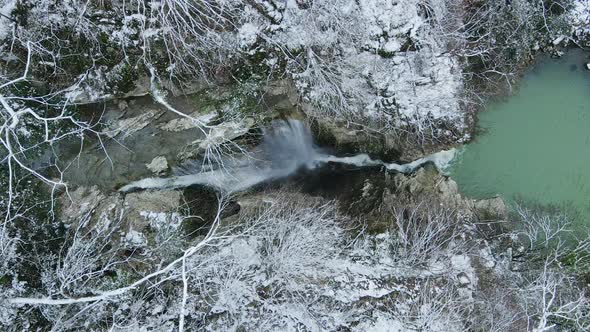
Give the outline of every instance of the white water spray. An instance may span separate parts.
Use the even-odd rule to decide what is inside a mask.
[[[441,171],[446,168],[455,155],[455,150],[441,151],[406,164],[386,163],[371,158],[366,154],[359,154],[354,156],[342,157],[327,154],[315,145],[310,130],[300,121],[294,120],[275,121],[270,129],[265,131],[259,152],[253,153],[255,158],[244,158],[244,160],[229,161],[224,166],[217,169],[205,171],[198,171],[195,167],[184,171],[187,175],[180,175],[167,178],[148,178],[133,182],[121,188],[120,191],[125,192],[142,189],[166,189],[187,187],[193,185],[206,185],[228,193],[241,191],[261,183],[287,177],[302,169],[312,170],[330,162],[350,165],[360,167],[383,166],[389,170],[404,173],[409,173],[429,162],[433,162]]]

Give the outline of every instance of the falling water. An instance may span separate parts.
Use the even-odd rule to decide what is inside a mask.
[[[195,185],[204,185],[213,187],[228,193],[240,191],[262,183],[287,177],[303,169],[312,170],[328,163],[338,163],[360,167],[383,166],[389,170],[404,173],[409,173],[428,162],[432,162],[440,169],[444,169],[454,157],[454,149],[439,152],[406,164],[386,163],[371,158],[366,154],[359,154],[354,156],[340,157],[326,153],[315,144],[309,128],[302,122],[297,120],[274,121],[272,126],[264,132],[262,143],[258,149],[242,159],[229,159],[221,162],[216,169],[205,170],[189,166],[184,169],[183,174],[167,178],[148,178],[133,182],[121,188],[120,191],[126,192],[142,189],[180,188]]]

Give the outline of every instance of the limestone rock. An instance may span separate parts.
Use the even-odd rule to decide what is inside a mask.
[[[218,147],[244,135],[253,128],[255,121],[253,118],[247,118],[241,121],[227,121],[215,126],[211,128],[206,138],[193,141],[185,145],[177,156],[178,160],[182,161],[193,158],[209,149]]]
[[[80,219],[88,213],[90,213],[97,208],[99,204],[105,200],[105,195],[101,193],[97,186],[91,187],[80,187],[70,192],[61,196],[61,203],[62,207],[61,212],[61,218],[63,221]]]
[[[119,110],[121,111],[125,111],[128,107],[128,103],[124,100],[120,100],[122,101],[119,101],[117,105]]]
[[[147,95],[149,93],[151,85],[151,81],[149,77],[145,76],[140,76],[137,80],[133,81],[133,89],[130,91],[124,94],[123,98],[138,97]]]
[[[144,191],[127,194],[122,205],[125,212],[125,224],[124,231],[128,232],[132,230],[141,233],[145,233],[148,228],[153,227],[154,219],[170,220],[180,218],[178,214],[179,207],[182,203],[180,191],[170,190],[160,190],[158,191]]]
[[[118,119],[111,122],[108,126],[106,132],[107,136],[112,138],[120,135],[124,138],[129,136],[138,131],[146,127],[151,123],[153,119],[159,117],[164,111],[157,109],[149,109],[141,114],[133,117],[127,118]]]
[[[109,194],[102,192],[98,187],[80,187],[60,197],[62,207],[59,218],[69,225],[75,225],[82,223],[89,229],[105,229],[115,226],[120,237],[113,239],[114,243],[120,242],[136,247],[146,244],[146,234],[158,228],[156,222],[162,221],[179,223],[182,219],[178,211],[182,203],[181,192],[172,190],[146,191],[128,194],[124,197],[117,193]]]
[[[139,230],[141,231],[147,225],[146,221],[150,215],[159,214],[171,214],[177,212],[182,202],[181,197],[182,195],[180,191],[172,190],[160,190],[156,191],[144,191],[127,194],[124,200],[124,205],[127,211],[128,217],[134,226],[133,229]]]
[[[199,150],[204,151],[214,146],[218,146],[226,142],[228,142],[246,134],[254,125],[254,119],[250,118],[247,118],[242,121],[230,121],[224,122],[212,128],[207,138],[199,142],[198,145]]]
[[[556,46],[558,45],[565,40],[566,36],[562,35],[559,36],[555,39],[552,41],[552,44]]]
[[[156,174],[160,174],[166,172],[168,169],[168,164],[167,159],[163,156],[157,156],[148,164],[146,164],[146,167],[151,171]]]
[[[332,119],[318,119],[312,124],[312,130],[318,144],[333,147],[339,150],[343,153],[358,152],[365,152],[377,159],[388,161],[399,161],[400,153],[395,146],[395,142],[382,134],[362,127],[358,125],[353,125],[343,121],[339,121]]]
[[[216,110],[208,109],[203,112],[198,111],[188,115],[192,118],[184,117],[172,120],[157,127],[165,131],[174,132],[178,132],[198,127],[200,123],[207,125],[217,116]]]
[[[439,183],[438,188],[441,193],[443,197],[451,197],[456,195],[459,194],[459,189],[457,183],[453,180],[449,178],[445,179]]]
[[[264,87],[264,101],[265,105],[281,114],[291,117],[295,117],[299,116],[297,106],[299,103],[299,93],[291,80],[279,80],[271,83]]]
[[[508,213],[507,214],[507,209],[503,199],[499,197],[495,197],[493,198],[476,201],[474,206],[477,212],[490,215],[497,218],[506,218]]]

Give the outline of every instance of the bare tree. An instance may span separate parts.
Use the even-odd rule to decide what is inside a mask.
[[[538,332],[552,330],[558,326],[570,326],[579,331],[587,330],[590,326],[590,319],[589,315],[590,303],[583,290],[578,287],[575,277],[564,273],[563,268],[559,266],[560,258],[564,251],[561,244],[545,257],[540,268],[525,275],[527,285],[521,292],[522,301],[528,322],[528,330]]]
[[[520,287],[513,290],[522,306],[522,316],[526,318],[528,331],[548,331],[553,330],[560,326],[582,331],[588,329],[590,325],[590,304],[583,286],[577,278],[575,271],[568,271],[569,266],[576,268],[582,267],[586,259],[586,239],[577,240],[571,236],[571,226],[569,218],[564,213],[547,213],[539,212],[517,205],[519,228],[516,232],[520,236],[528,250],[524,253],[523,272],[518,274]]]
[[[519,303],[519,290],[511,288],[510,285],[505,285],[497,284],[494,289],[487,292],[483,292],[479,294],[474,305],[474,311],[472,315],[472,321],[474,325],[479,326],[483,331],[497,332],[517,330],[522,330],[527,323],[526,316]]]
[[[410,267],[426,267],[430,263],[439,262],[454,254],[465,253],[469,247],[460,235],[461,225],[455,213],[452,209],[436,207],[427,202],[422,202],[413,206],[394,209],[391,238],[391,244],[392,256],[404,266]]]
[[[528,243],[529,250],[541,248],[547,248],[551,244],[556,243],[560,244],[563,238],[570,232],[571,224],[569,217],[564,213],[560,212],[553,214],[538,212],[532,210],[521,205],[517,205],[516,209],[520,222],[518,234],[525,238]]]
[[[296,195],[276,196],[241,213],[239,220],[222,220],[221,215],[227,198],[221,197],[217,215],[207,234],[189,245],[180,256],[131,281],[118,278],[113,284],[108,275],[110,270],[122,271],[121,264],[128,264],[141,258],[119,258],[121,247],[112,236],[118,233],[118,224],[113,221],[107,229],[93,223],[88,215],[71,232],[72,239],[57,260],[55,269],[44,272],[47,296],[18,297],[6,300],[13,306],[29,306],[40,309],[57,329],[72,329],[81,324],[102,324],[112,320],[107,316],[112,312],[120,322],[145,321],[149,315],[140,315],[134,318],[116,310],[122,306],[150,308],[157,302],[169,303],[173,309],[159,318],[166,320],[172,319],[179,330],[184,330],[188,324],[205,324],[205,316],[209,319],[217,315],[226,317],[214,324],[230,326],[242,321],[247,313],[261,316],[260,324],[279,324],[282,318],[275,318],[271,308],[281,302],[297,304],[311,301],[300,293],[306,286],[306,279],[311,278],[339,253],[343,230],[337,221],[333,204],[324,202],[305,202]],[[249,313],[244,307],[255,302],[254,312]],[[142,296],[154,298],[146,303]]]
[[[12,212],[12,202],[15,195],[15,184],[19,170],[33,176],[51,187],[52,200],[56,191],[65,188],[64,172],[68,165],[61,167],[56,163],[51,163],[49,167],[57,173],[57,178],[48,176],[46,171],[33,167],[31,158],[33,154],[46,149],[53,151],[54,158],[59,161],[59,156],[55,155],[54,145],[67,138],[79,138],[82,147],[84,143],[84,135],[88,133],[95,134],[100,144],[104,148],[101,133],[95,128],[96,124],[79,120],[71,113],[71,102],[63,96],[63,91],[54,92],[47,95],[36,95],[20,94],[17,85],[22,84],[30,84],[30,74],[33,59],[39,50],[33,42],[26,42],[27,52],[26,61],[22,74],[15,78],[0,75],[0,114],[2,123],[0,125],[0,148],[6,152],[0,163],[7,165],[7,206],[3,226],[15,217]]]
[[[400,322],[407,331],[470,331],[465,322],[465,317],[469,315],[470,311],[470,304],[459,293],[455,285],[447,280],[426,279],[418,281],[414,291],[404,292],[394,303],[389,305],[389,309]]]

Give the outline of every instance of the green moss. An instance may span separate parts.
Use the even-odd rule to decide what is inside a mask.
[[[130,91],[135,88],[135,82],[139,77],[137,71],[137,69],[126,63],[119,71],[120,79],[115,83],[114,88],[117,93],[125,93]]]
[[[576,253],[572,252],[568,254],[560,259],[560,262],[565,266],[567,266],[574,267],[576,263],[578,256]]]
[[[196,109],[201,109],[213,107],[216,108],[223,104],[223,100],[216,99],[212,98],[212,90],[207,89],[202,91],[198,93],[192,94],[190,97],[191,104],[195,106]]]
[[[19,261],[13,268],[21,281],[26,281],[30,287],[41,287],[41,272],[38,265],[38,257],[48,257],[61,251],[65,232],[65,227],[59,220],[55,220],[51,212],[51,197],[46,185],[27,175],[22,171],[17,169],[14,177],[21,180],[15,184],[14,193],[18,193],[13,197],[13,210],[23,205],[28,208],[25,212],[21,211],[19,217],[13,219],[8,230],[11,236],[19,235],[21,244],[17,248]],[[0,169],[0,184],[4,189],[7,181],[7,171],[3,165]],[[59,202],[55,201],[53,211],[57,212],[59,208]],[[6,207],[0,206],[0,210],[6,211]],[[14,216],[17,211],[11,211]]]
[[[285,59],[282,56],[273,54],[274,53],[263,49],[258,49],[252,54],[238,61],[231,69],[231,76],[236,80],[240,82],[265,80],[273,75],[274,72],[283,72],[287,64]],[[273,65],[270,64],[269,59],[273,59],[277,62]]]
[[[254,78],[261,77],[268,73],[269,69],[264,63],[264,61],[268,55],[265,51],[258,51],[250,57],[243,61],[237,64],[232,72],[232,76],[239,81],[246,81]]]
[[[2,275],[4,276],[0,276],[0,286],[10,286],[12,282],[12,277],[7,275]]]
[[[28,23],[29,12],[32,7],[32,4],[27,3],[26,1],[17,1],[16,5],[11,13],[11,15],[16,21],[19,26],[26,27]]]

